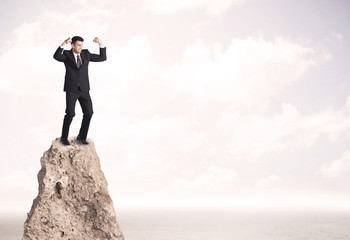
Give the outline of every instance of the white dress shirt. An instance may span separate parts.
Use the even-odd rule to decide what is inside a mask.
[[[77,56],[79,56],[82,64],[82,59],[80,55],[81,54],[77,54],[73,52],[75,59],[77,65]]]

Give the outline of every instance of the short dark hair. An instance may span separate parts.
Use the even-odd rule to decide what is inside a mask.
[[[79,41],[83,42],[84,40],[82,37],[78,36],[74,36],[72,39],[72,44],[75,44],[77,42],[75,41]]]

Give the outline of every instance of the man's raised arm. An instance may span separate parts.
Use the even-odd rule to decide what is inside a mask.
[[[67,43],[71,43],[72,41],[70,37],[64,41],[58,48],[54,54],[53,56],[57,61],[64,62],[66,59],[66,55],[63,54],[64,48],[64,47]]]
[[[100,48],[100,52],[99,56],[98,54],[91,54],[90,57],[90,61],[94,62],[98,62],[105,61],[107,59],[106,54],[106,49],[103,45],[102,41],[97,37],[94,37],[96,38],[92,41],[99,44]]]

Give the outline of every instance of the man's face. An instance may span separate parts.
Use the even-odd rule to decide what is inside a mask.
[[[83,42],[81,41],[76,41],[73,45],[72,43],[72,48],[73,52],[77,54],[81,53],[82,48],[83,44]]]

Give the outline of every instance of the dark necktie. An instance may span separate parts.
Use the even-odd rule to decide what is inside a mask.
[[[77,55],[77,66],[79,69],[82,64],[81,60],[79,55]]]

